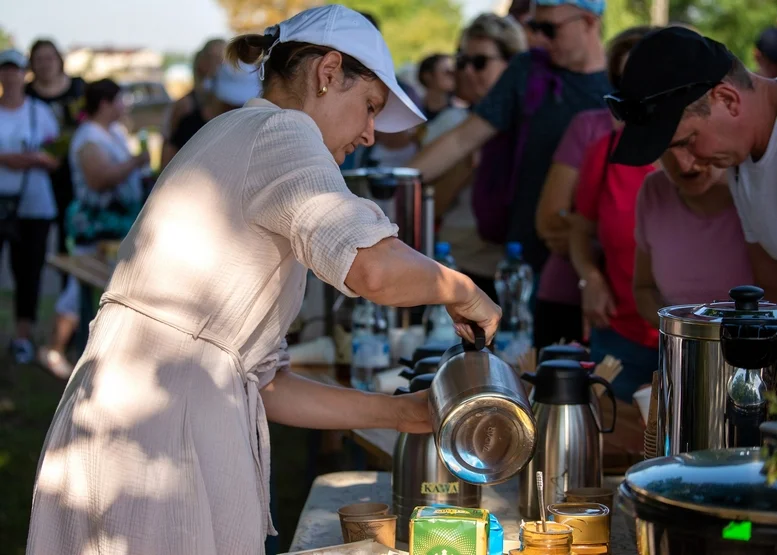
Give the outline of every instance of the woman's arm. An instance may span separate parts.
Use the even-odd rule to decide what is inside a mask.
[[[362,392],[357,390],[326,385],[302,377],[287,371],[281,371],[261,393],[268,420],[288,426],[335,430],[381,428],[416,433],[427,433],[432,430],[428,408],[428,395],[426,391],[398,396]]]
[[[570,235],[570,258],[576,271],[581,278],[582,294],[582,306],[584,314],[594,327],[609,327],[609,318],[615,311],[615,302],[609,287],[604,276],[599,269],[596,258],[593,243],[597,230],[597,223],[589,220],[577,213],[571,216],[572,225]]]
[[[19,171],[34,168],[40,168],[52,171],[58,168],[60,163],[59,160],[44,151],[39,151],[35,152],[11,153],[0,154],[0,166],[4,166],[10,169]]]
[[[472,331],[466,323],[474,322],[484,329],[489,342],[494,335],[502,312],[469,278],[458,272],[449,269],[428,258],[395,238],[387,238],[368,248],[359,249],[345,280],[345,285],[360,296],[381,305],[405,307],[442,304],[447,306],[449,312],[457,324],[457,331],[470,341],[475,341]]]
[[[489,122],[472,113],[462,124],[444,134],[424,148],[411,160],[408,166],[419,169],[423,177],[427,182],[434,181],[451,169],[454,165],[479,148],[497,134],[497,130]]]
[[[24,152],[22,153],[6,153],[0,154],[0,165],[8,168],[12,170],[25,170],[36,166],[35,160],[36,156],[36,153]]]
[[[119,164],[112,163],[99,146],[93,143],[87,143],[78,153],[78,158],[87,186],[91,189],[100,192],[112,189],[126,180],[132,172],[147,163],[149,158],[146,152]]]
[[[667,305],[660,293],[656,284],[652,270],[652,262],[651,255],[637,246],[635,256],[635,265],[633,281],[633,291],[638,311],[641,316],[657,329],[659,325],[658,311]]]
[[[471,183],[473,176],[473,156],[468,156],[437,180],[431,183],[434,188],[434,198],[435,218],[438,219],[445,215],[457,198],[459,194],[467,185]]]
[[[536,213],[536,227],[538,235],[546,244],[550,251],[566,256],[569,251],[569,238],[570,222],[568,216],[572,209],[574,196],[578,177],[578,169],[556,161],[551,166],[546,178],[541,194]]]

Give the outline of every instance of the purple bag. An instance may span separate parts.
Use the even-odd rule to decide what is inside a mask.
[[[481,149],[481,159],[473,186],[472,203],[478,231],[482,239],[497,244],[505,244],[509,228],[511,209],[523,154],[528,138],[531,118],[542,104],[550,91],[559,96],[561,89],[561,80],[552,70],[549,57],[546,51],[534,48],[530,51],[531,63],[528,73],[525,94],[522,102],[520,123],[514,132],[501,132]]]

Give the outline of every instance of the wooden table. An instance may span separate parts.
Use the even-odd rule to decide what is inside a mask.
[[[54,268],[74,277],[79,283],[81,287],[81,302],[77,343],[81,349],[85,348],[89,330],[89,324],[96,314],[97,298],[107,288],[113,269],[110,264],[94,255],[69,255],[53,254],[47,257],[47,263]]]
[[[319,476],[314,482],[302,513],[289,551],[291,552],[342,544],[342,538],[337,509],[342,506],[357,502],[382,502],[391,505],[391,475],[386,472],[340,472]],[[495,514],[503,528],[506,542],[516,542],[519,537],[520,516],[518,512],[518,480],[514,479],[500,485],[482,488],[482,506]],[[611,522],[611,537],[610,554],[615,555],[636,555],[636,542],[633,535],[633,521],[615,510]],[[606,480],[606,486],[615,489],[620,482],[620,478]],[[405,545],[397,544],[398,549],[406,549]]]
[[[81,283],[90,286],[91,288],[103,290],[106,288],[112,273],[112,267],[106,262],[93,255],[82,255],[70,256],[58,254],[52,254],[47,257],[48,264],[57,269],[69,275],[73,276]]]

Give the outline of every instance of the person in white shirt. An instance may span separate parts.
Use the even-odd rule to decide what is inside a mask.
[[[125,114],[125,107],[119,85],[110,79],[103,79],[86,85],[84,108],[86,118],[77,129],[70,142],[69,163],[74,191],[74,200],[68,208],[65,220],[71,255],[95,254],[99,241],[117,241],[123,239],[130,229],[142,206],[143,194],[140,170],[148,164],[149,156],[146,151],[134,156],[130,151],[127,138],[119,122]],[[78,326],[81,306],[80,286],[75,277],[70,276],[66,286],[56,304],[56,318],[51,345],[41,347],[38,352],[38,362],[60,379],[68,379],[73,368],[64,354]]]
[[[48,234],[52,222],[58,214],[49,174],[59,166],[59,161],[43,150],[44,145],[58,137],[59,128],[55,115],[45,103],[26,96],[24,91],[27,60],[21,52],[10,49],[0,52],[0,87],[3,91],[0,97],[0,249],[9,244],[11,268],[15,283],[15,309],[16,331],[10,347],[16,363],[29,363],[34,359],[35,353],[31,339],[37,312],[41,277],[45,258]]]
[[[777,135],[777,81],[750,72],[724,45],[686,28],[668,27],[649,34],[633,50],[625,67],[619,91],[607,97],[608,105],[614,116],[625,122],[624,132],[612,156],[612,162],[637,166],[654,162],[665,150],[671,150],[678,162],[679,172],[690,178],[712,166],[729,169],[729,186],[742,224],[755,281],[765,289],[767,299],[777,302]]]

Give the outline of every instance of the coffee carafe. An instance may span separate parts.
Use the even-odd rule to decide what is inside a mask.
[[[526,373],[521,377],[534,386],[532,408],[537,427],[537,447],[535,455],[521,473],[519,497],[520,513],[523,518],[537,520],[540,515],[535,479],[538,470],[544,473],[544,501],[546,505],[564,501],[566,490],[582,487],[600,487],[602,479],[602,459],[600,433],[611,433],[614,428],[617,407],[613,390],[609,382],[598,376],[591,374],[580,360],[548,360],[540,364],[536,373]],[[613,417],[609,427],[601,430],[591,404],[592,393],[590,387],[595,384],[603,385],[613,407]]]
[[[773,319],[755,317],[750,319],[738,318],[722,318],[720,336],[723,358],[734,369],[728,379],[726,390],[725,430],[727,438],[727,444],[732,447],[755,447],[761,444],[760,426],[767,418],[767,404],[766,393],[775,389],[775,377],[774,368],[777,361],[777,322]],[[743,291],[749,295],[741,296],[737,301],[739,310],[757,310],[759,301],[763,293],[759,288]]]
[[[415,506],[426,506],[436,504],[445,504],[454,506],[475,508],[480,506],[481,496],[481,487],[459,480],[449,472],[439,457],[433,434],[417,434],[401,433],[395,445],[393,458],[392,491],[393,511],[398,517],[396,534],[398,541],[408,542],[409,520]],[[429,374],[414,377],[407,388],[399,388],[394,394],[403,394],[428,389],[431,385],[434,374]]]
[[[536,441],[536,429],[530,406],[519,378],[515,370],[487,349],[484,330],[472,324],[475,335],[475,344],[465,341],[447,350],[441,360],[430,389],[429,402],[439,455],[450,472],[462,480],[470,483],[492,485],[504,482],[517,475],[533,455]]]

